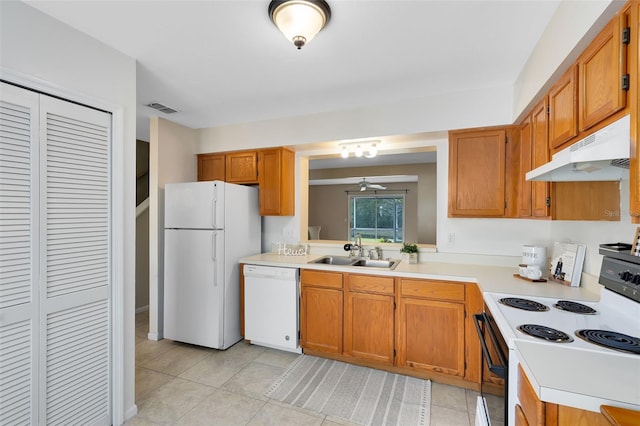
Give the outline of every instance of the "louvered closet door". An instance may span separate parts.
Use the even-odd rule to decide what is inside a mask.
[[[37,398],[38,362],[38,267],[37,263],[38,213],[37,193],[38,179],[37,151],[38,143],[38,95],[0,82],[0,425],[38,424],[38,404]]]
[[[40,202],[41,210],[40,255],[42,280],[40,321],[41,339],[40,378],[41,422],[50,425],[65,425],[110,424],[110,227],[110,164],[111,118],[109,114],[42,95],[40,106]]]

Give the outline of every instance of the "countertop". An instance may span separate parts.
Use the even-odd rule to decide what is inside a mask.
[[[550,345],[516,340],[515,343],[521,365],[540,400],[596,412],[600,411],[600,405],[610,405],[628,408],[636,411],[640,410],[640,357],[632,355],[621,355],[567,348],[560,345]]]
[[[519,271],[516,264],[512,267],[435,262],[412,264],[402,262],[393,270],[308,263],[324,256],[322,255],[288,256],[271,253],[266,253],[240,259],[240,263],[268,266],[287,267],[390,276],[475,283],[479,285],[482,292],[500,293],[579,300],[588,301],[599,301],[600,286],[597,282],[597,278],[583,273],[583,285],[579,287],[569,287],[553,282],[536,283],[512,276]]]

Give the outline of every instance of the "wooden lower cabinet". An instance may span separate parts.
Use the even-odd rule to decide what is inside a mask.
[[[300,319],[301,345],[304,349],[309,350],[337,354],[343,354],[343,305],[342,274],[338,273],[305,270],[301,270],[301,284],[302,288],[300,304]]]
[[[345,280],[344,319],[344,355],[368,361],[390,365],[394,365],[394,319],[395,303],[394,278],[364,275],[345,274]]]
[[[518,426],[529,426],[526,416],[525,416],[521,406],[516,404],[515,409],[515,425]]]
[[[300,342],[305,353],[423,378],[435,378],[444,383],[479,389],[481,374],[480,348],[471,313],[482,312],[482,295],[476,284],[433,280],[301,269]],[[492,382],[493,392],[500,393],[504,384],[500,382]]]
[[[544,402],[539,399],[534,390],[521,366],[518,366],[518,398],[521,404],[516,406],[516,425],[547,426],[609,426],[612,424],[599,412],[595,412],[557,404]]]
[[[401,279],[397,326],[397,362],[398,366],[462,377],[465,375],[465,323],[464,284],[456,283],[444,283],[432,281],[408,279]]]

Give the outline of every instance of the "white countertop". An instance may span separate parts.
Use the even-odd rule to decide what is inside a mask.
[[[288,256],[271,253],[266,253],[240,259],[240,263],[245,263],[257,265],[301,268],[356,273],[451,281],[477,283],[482,292],[500,293],[590,301],[599,301],[599,285],[596,277],[583,274],[584,285],[580,287],[569,287],[553,282],[536,283],[512,276],[519,271],[516,264],[512,267],[435,262],[412,264],[402,262],[393,270],[308,263],[325,255]]]
[[[571,349],[558,345],[552,345],[533,342],[516,340],[515,343],[521,365],[540,400],[597,412],[603,404],[623,407],[640,411],[640,357],[632,355],[605,354],[600,352]]]

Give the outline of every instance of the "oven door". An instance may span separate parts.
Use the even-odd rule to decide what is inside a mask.
[[[489,311],[485,307],[485,312],[474,315],[474,321],[482,351],[481,387],[480,390],[481,395],[478,397],[476,411],[476,426],[491,426],[491,420],[485,396],[486,386],[493,385],[494,389],[499,385],[504,383],[504,416],[501,422],[508,418],[507,415],[508,405],[507,401],[508,393],[508,360],[507,356],[508,352],[507,347]]]

